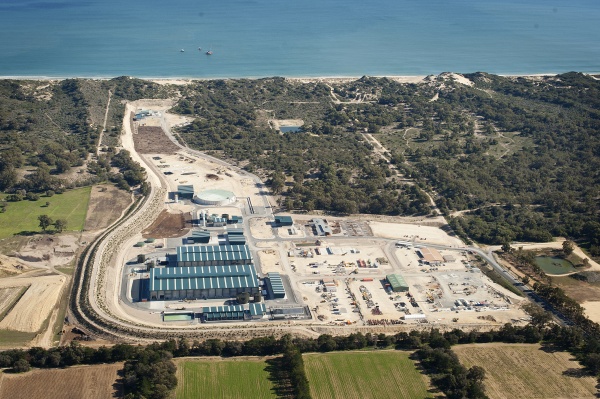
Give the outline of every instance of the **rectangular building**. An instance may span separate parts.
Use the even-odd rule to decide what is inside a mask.
[[[318,218],[312,220],[312,223],[318,236],[327,236],[332,235],[332,231],[331,227],[327,224],[327,222],[322,219]]]
[[[232,298],[241,293],[247,292],[251,295],[256,295],[260,291],[258,278],[254,265],[231,265],[227,266],[220,266],[157,268],[150,269],[149,280],[150,300],[195,299]]]
[[[440,253],[436,250],[437,249],[432,248],[423,247],[418,249],[424,261],[430,264],[439,264],[443,263],[444,260]]]
[[[253,263],[253,258],[247,245],[221,245],[199,246],[193,246],[186,246],[178,247],[176,252],[177,266],[180,267],[205,266],[228,265],[240,265]]]
[[[192,185],[179,185],[178,184],[177,193],[180,199],[193,199],[194,193],[194,186]]]
[[[275,272],[270,272],[272,273],[267,273],[268,286],[271,293],[275,299],[280,299],[285,298],[286,295],[284,286],[280,274]]]
[[[405,280],[401,275],[395,274],[390,274],[392,275],[387,275],[386,278],[388,281],[392,289],[392,291],[397,292],[405,292],[409,291],[409,287]]]
[[[210,242],[211,235],[209,231],[203,230],[193,230],[191,236],[187,237],[188,243],[202,244],[206,244]]]
[[[275,222],[277,226],[287,227],[292,226],[293,226],[293,220],[291,216],[275,216]]]

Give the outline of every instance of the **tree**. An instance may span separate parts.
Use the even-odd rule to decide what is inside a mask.
[[[17,373],[21,373],[26,372],[30,370],[30,365],[28,361],[24,359],[19,359],[14,362],[13,367],[13,371]]]
[[[510,253],[512,250],[512,246],[511,248],[510,243],[507,242],[503,244],[501,248],[503,252],[508,253]]]
[[[38,217],[39,223],[39,227],[45,232],[49,226],[53,224],[53,220],[47,215],[41,215],[39,216]]]
[[[64,219],[58,219],[53,223],[55,230],[59,233],[61,233],[66,229],[67,225],[67,221]]]
[[[565,240],[562,245],[563,251],[566,256],[568,256],[573,253],[574,249],[574,245],[573,241],[567,240]]]

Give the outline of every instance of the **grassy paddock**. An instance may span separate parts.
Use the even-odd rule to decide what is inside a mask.
[[[569,353],[545,350],[536,344],[506,344],[495,343],[491,344],[456,345],[452,350],[457,354],[462,364],[467,367],[475,365],[483,367],[487,373],[484,382],[486,393],[491,399],[500,399],[537,398],[541,399],[564,398],[591,398],[596,397],[596,379],[592,376],[585,375],[580,366]]]
[[[371,398],[384,399],[396,399],[429,398],[433,397],[428,391],[429,381],[416,367],[415,363],[409,358],[410,353],[399,351],[367,351],[337,352],[322,354],[310,354],[304,355],[305,366],[311,390],[311,394],[314,399],[342,398],[347,399],[367,399]]]
[[[17,202],[8,202],[6,208],[6,212],[0,214],[0,239],[24,232],[41,232],[39,225],[38,216],[45,214],[54,220],[59,219],[63,219],[67,220],[67,231],[79,231],[83,228],[87,211],[90,195],[91,187],[85,187],[67,191],[62,194],[57,194],[51,197],[42,196],[39,200],[35,201],[24,200]],[[50,202],[50,206],[45,206],[46,202]],[[0,198],[4,199],[5,195],[1,195]]]
[[[177,371],[178,385],[176,389],[176,399],[193,399],[197,398],[208,399],[240,399],[244,398],[263,399],[276,398],[274,387],[269,378],[269,373],[266,369],[267,365],[264,358],[240,358],[234,359],[207,358],[203,359],[183,359],[177,361]]]

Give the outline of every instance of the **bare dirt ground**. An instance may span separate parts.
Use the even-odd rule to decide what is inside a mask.
[[[370,222],[369,224],[372,230],[374,236],[379,237],[397,239],[405,241],[413,241],[417,244],[425,244],[429,243],[453,246],[461,246],[463,242],[458,238],[449,236],[446,232],[436,227],[421,225],[394,223]]]
[[[190,230],[186,226],[186,219],[191,220],[191,215],[182,213],[169,213],[167,210],[163,210],[152,224],[142,232],[143,238],[171,238],[180,237],[186,234]]]
[[[597,323],[600,323],[600,301],[586,301],[582,303],[581,304],[585,311],[585,315],[591,320]]]
[[[541,347],[536,344],[510,344],[494,343],[488,344],[456,345],[453,349],[464,366],[469,367],[476,365],[483,367],[487,373],[484,382],[486,393],[491,399],[500,399],[537,398],[541,399],[562,398],[595,398],[597,393],[596,386],[597,380],[593,377],[584,373],[581,367],[568,352],[558,352]]]
[[[0,398],[25,399],[43,398],[48,399],[102,399],[123,397],[122,386],[118,381],[118,371],[124,367],[122,363],[75,367],[65,369],[43,370],[36,370],[23,374],[0,374]]]
[[[5,287],[0,289],[0,315],[8,309],[14,302],[17,298],[20,292],[22,291],[23,287]]]
[[[92,187],[84,229],[87,231],[94,231],[104,229],[110,225],[120,217],[122,212],[131,204],[132,200],[131,194],[119,189],[112,185],[100,185]]]
[[[4,255],[0,254],[0,278],[14,276],[30,270],[30,267],[21,262],[16,258],[9,257]]]
[[[18,302],[0,323],[0,329],[5,329],[28,332],[38,332],[56,305],[65,284],[67,280],[67,276],[51,275],[47,276],[30,278],[25,277],[9,278],[0,280],[0,288],[5,287],[19,287],[27,285],[31,285]]]
[[[255,218],[250,220],[250,227],[251,233],[254,238],[261,239],[270,239],[274,238],[271,226],[266,223],[270,220],[266,218]]]
[[[261,250],[263,251],[258,251],[258,255],[260,263],[261,270],[263,274],[271,272],[276,272],[283,273],[284,271],[280,257],[278,251],[272,250]]]
[[[164,133],[161,127],[155,126],[139,126],[137,129],[137,135],[134,130],[133,136],[135,148],[138,153],[143,154],[161,153],[162,154],[174,154],[181,149],[173,143]]]
[[[36,268],[53,268],[53,267],[67,264],[72,261],[79,248],[79,236],[76,234],[64,234],[58,236],[38,235],[32,236],[14,255],[23,263]]]

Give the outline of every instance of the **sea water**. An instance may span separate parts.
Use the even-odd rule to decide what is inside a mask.
[[[600,1],[595,0],[186,0],[0,0],[0,76],[107,77],[126,75],[141,77],[211,77],[426,75],[447,71],[464,72],[484,71],[502,74],[556,73],[569,71],[600,72]]]

